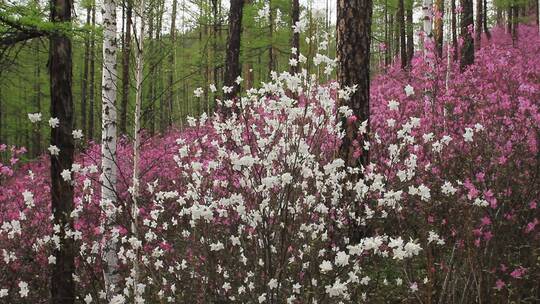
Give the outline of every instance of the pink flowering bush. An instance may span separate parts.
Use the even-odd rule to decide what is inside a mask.
[[[188,128],[145,140],[141,148],[139,206],[136,216],[129,212],[132,205],[132,145],[125,139],[120,141],[118,149],[119,182],[117,186],[118,202],[113,210],[105,209],[100,196],[100,145],[91,143],[78,156],[72,169],[75,188],[74,230],[67,233],[76,240],[77,254],[75,279],[80,303],[104,303],[102,272],[104,239],[111,238],[117,241],[121,278],[117,303],[327,303],[390,302],[399,299],[411,303],[498,302],[538,302],[539,257],[540,121],[540,57],[540,40],[535,29],[522,25],[516,48],[505,34],[494,29],[493,39],[476,54],[476,64],[461,74],[456,66],[428,55],[415,57],[412,70],[404,72],[395,67],[372,81],[371,134],[365,134],[366,125],[359,122],[360,133],[371,141],[357,140],[357,146],[369,146],[371,163],[365,168],[346,168],[338,153],[343,131],[342,118],[350,124],[357,120],[348,108],[336,106],[338,97],[346,99],[353,89],[340,87],[335,81],[322,86],[309,75],[274,74],[272,81],[247,92],[237,101],[223,101],[224,107],[233,107],[230,117],[219,113],[190,119]],[[50,225],[48,157],[14,168],[19,150],[3,148],[0,183],[0,303],[37,303],[46,299],[50,264],[56,263],[50,249],[58,244],[57,228]],[[329,73],[336,63],[320,54],[315,63]],[[113,228],[103,224],[115,217]],[[130,229],[134,220],[137,232]]]

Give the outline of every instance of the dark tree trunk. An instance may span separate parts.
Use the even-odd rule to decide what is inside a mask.
[[[443,49],[443,43],[444,33],[443,29],[444,23],[444,0],[435,0],[434,23],[434,37],[436,53],[437,57],[440,58],[442,57]]]
[[[86,133],[87,123],[87,113],[88,87],[90,51],[90,38],[88,34],[85,35],[84,46],[83,73],[82,85],[81,90],[81,106],[80,110],[81,120],[81,129],[84,135],[88,133]],[[86,7],[86,25],[89,27],[91,23],[91,17],[92,13],[91,6]]]
[[[291,45],[293,49],[296,49],[296,53],[291,54],[291,58],[298,61],[299,56],[298,55],[300,51],[300,33],[296,31],[294,31],[292,35],[292,41]],[[296,25],[300,20],[300,9],[299,0],[293,0],[292,3],[292,25]],[[298,65],[290,67],[291,74],[295,74],[298,73],[299,69],[299,63],[296,64]]]
[[[52,268],[51,281],[51,304],[72,304],[75,300],[75,285],[73,280],[75,251],[73,238],[66,236],[66,229],[73,230],[73,221],[70,215],[73,209],[73,187],[70,181],[65,181],[61,174],[63,170],[71,170],[73,162],[74,144],[72,135],[73,123],[73,106],[71,86],[72,82],[72,51],[70,38],[59,32],[53,32],[50,36],[49,63],[51,106],[51,116],[59,119],[60,123],[58,127],[51,129],[51,145],[55,146],[60,150],[58,155],[51,155],[51,204],[54,224],[60,226],[60,247],[53,251],[57,261]],[[51,20],[55,23],[71,23],[72,4],[71,0],[52,0],[51,13]]]
[[[167,124],[170,128],[172,125],[173,108],[175,92],[175,78],[174,76],[176,64],[176,26],[177,4],[177,0],[173,0],[171,20],[170,38],[171,42],[171,51],[169,57],[168,78],[168,86],[167,109]]]
[[[462,71],[466,69],[466,67],[474,63],[474,40],[469,29],[473,29],[473,0],[461,0],[462,11],[461,14],[461,36],[463,40],[463,45],[461,51],[461,55],[460,68]]]
[[[88,119],[89,123],[87,128],[88,136],[89,141],[94,139],[95,115],[95,50],[95,34],[94,29],[96,24],[95,17],[96,9],[95,4],[92,7],[92,28],[90,42],[90,75],[89,98],[89,108]]]
[[[268,0],[269,10],[269,43],[270,43],[269,48],[269,52],[268,73],[268,78],[270,79],[271,72],[275,70],[275,59],[273,43],[274,21],[274,16],[273,12],[272,1]]]
[[[224,81],[224,85],[228,87],[232,87],[232,91],[225,94],[225,99],[233,99],[238,95],[240,86],[235,83],[237,77],[241,75],[241,68],[239,60],[240,58],[240,51],[242,27],[242,20],[244,0],[231,0],[229,18],[229,32],[226,56],[225,70]]]
[[[394,60],[394,49],[399,47],[395,45],[394,33],[395,35],[394,26],[394,14],[389,14],[388,35],[389,35],[388,40],[388,47],[387,56],[389,60],[389,64],[392,64]]]
[[[5,140],[3,136],[3,107],[2,103],[3,101],[2,88],[0,84],[0,145],[2,142],[3,144]]]
[[[36,111],[41,114],[41,99],[42,95],[41,88],[41,73],[40,50],[39,46],[41,42],[36,40],[35,60],[36,58],[35,67],[35,101]],[[39,123],[35,127],[33,137],[33,156],[36,157],[40,154],[42,149],[41,144],[42,139],[41,136],[41,127]]]
[[[450,0],[451,4],[451,9],[452,13],[451,20],[452,43],[453,53],[453,57],[454,61],[457,61],[458,59],[459,54],[458,50],[457,27],[457,21],[456,4],[455,6],[456,0]]]
[[[538,3],[538,0],[533,0],[534,2],[534,17],[536,21],[536,25],[539,26],[540,26],[540,3]]]
[[[127,134],[127,116],[129,100],[130,80],[130,72],[131,41],[132,39],[131,35],[132,25],[132,4],[131,0],[125,1],[127,7],[126,8],[125,35],[123,40],[122,57],[122,94],[120,114],[120,134]]]
[[[385,51],[384,56],[385,54],[385,67],[389,65],[390,63],[390,47],[389,30],[389,26],[388,5],[388,0],[385,0],[384,5],[384,35]]]
[[[519,17],[518,12],[519,8],[515,5],[514,6],[513,4],[511,13],[512,13],[511,31],[513,44],[515,45],[518,39],[518,28],[517,30],[518,24],[518,19]]]
[[[407,64],[409,67],[411,64],[412,59],[414,55],[414,35],[413,14],[413,1],[409,1],[407,4],[406,11],[407,33],[407,53],[408,57]]]
[[[359,160],[354,155],[354,149],[353,142],[358,136],[358,125],[364,121],[368,120],[368,130],[369,128],[369,121],[370,67],[370,48],[371,36],[372,0],[338,0],[337,13],[337,40],[338,80],[341,86],[350,86],[357,85],[357,90],[348,101],[340,101],[346,103],[352,110],[357,119],[355,123],[346,124],[346,135],[340,148],[340,154],[348,166],[368,165],[368,150],[363,150]]]
[[[156,84],[154,96],[155,100],[159,99],[159,132],[162,136],[165,133],[167,124],[165,117],[165,102],[164,97],[162,93],[164,91],[163,74],[163,60],[159,59],[156,62]],[[162,39],[163,18],[164,14],[164,0],[160,0],[158,3],[158,9],[157,22],[155,30],[155,35],[158,48],[161,51],[163,46]],[[162,56],[160,51],[159,56]],[[199,112],[199,114],[203,112]]]
[[[475,50],[479,50],[481,46],[481,40],[483,24],[483,0],[477,0],[476,4],[476,16],[475,37]]]
[[[404,0],[398,0],[398,9],[397,14],[399,29],[400,54],[401,64],[401,68],[404,69],[407,67],[407,59],[408,59],[406,43],[406,32],[405,28],[404,7]]]
[[[149,73],[148,78],[149,86],[147,94],[147,108],[144,114],[146,119],[147,125],[150,135],[154,135],[155,131],[155,111],[155,79],[156,75],[155,70],[156,68],[154,55],[154,27],[155,17],[154,13],[155,9],[153,5],[150,8],[148,19],[149,19],[148,38],[148,61]]]
[[[213,77],[213,81],[216,87],[220,87],[219,84],[219,77],[220,69],[218,64],[216,64],[218,56],[218,42],[221,36],[221,30],[220,32],[221,24],[221,17],[220,13],[221,9],[221,1],[216,0],[212,0],[213,17],[214,21],[213,28],[213,48],[214,58],[213,65],[214,63]],[[217,91],[213,96],[214,102],[213,107],[216,108],[215,100]]]
[[[488,27],[487,18],[487,0],[483,0],[483,26],[484,32],[486,35],[486,37],[489,41],[491,38],[491,34]]]

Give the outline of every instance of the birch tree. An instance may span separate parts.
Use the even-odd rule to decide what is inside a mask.
[[[139,33],[137,41],[136,60],[136,69],[135,73],[136,91],[134,121],[134,133],[133,156],[132,198],[131,215],[131,231],[134,237],[138,239],[138,228],[137,224],[138,214],[139,178],[140,143],[141,139],[140,133],[141,129],[141,125],[140,121],[141,117],[142,94],[143,82],[143,54],[145,23],[143,12],[144,10],[144,1],[141,0],[139,5],[140,9],[139,17],[140,15],[140,23]],[[132,272],[134,296],[137,302],[140,298],[142,300],[138,285],[140,278],[140,273],[138,259],[139,256],[138,251],[139,248],[134,248],[135,252],[135,257],[133,263],[133,270]]]
[[[422,8],[423,12],[423,25],[424,41],[423,46],[425,52],[425,49],[426,45],[430,43],[432,36],[432,18],[433,20],[432,7],[433,3],[432,0],[423,0],[423,4]]]
[[[110,227],[114,225],[117,199],[116,196],[116,180],[117,170],[116,155],[117,133],[117,115],[116,110],[117,80],[116,62],[117,42],[117,29],[116,6],[115,0],[104,0],[102,12],[103,24],[103,54],[102,77],[102,141],[101,150],[102,162],[101,166],[102,172],[101,180],[102,184],[101,191],[101,199],[102,207],[105,211],[106,217],[105,221],[106,231],[111,233],[106,237],[103,251],[105,262],[103,273],[106,289],[107,299],[110,300],[114,297],[117,291],[119,282],[117,249],[118,233],[118,229]]]

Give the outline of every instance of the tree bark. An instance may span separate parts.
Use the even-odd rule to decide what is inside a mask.
[[[487,0],[483,0],[483,26],[484,32],[486,35],[486,37],[489,41],[491,38],[491,34],[489,30],[487,21],[488,17],[487,12]]]
[[[141,131],[141,111],[143,95],[142,94],[143,87],[144,45],[145,22],[144,15],[144,0],[140,0],[139,6],[140,10],[139,18],[140,22],[139,36],[137,41],[136,58],[136,73],[135,77],[136,87],[136,93],[134,119],[134,133],[133,156],[133,171],[132,182],[133,190],[132,194],[131,219],[131,232],[137,239],[139,238],[138,231],[138,221],[137,223],[139,208],[138,209],[139,187],[140,187],[139,180],[140,169],[139,166],[140,157]],[[141,297],[140,293],[137,287],[140,279],[139,258],[139,252],[138,248],[135,248],[135,258],[133,262],[133,275],[134,297],[136,299]],[[176,0],[174,0],[173,9],[173,15],[171,31],[174,32],[174,22],[176,11]]]
[[[129,101],[130,79],[130,75],[129,71],[130,67],[131,45],[132,36],[131,38],[132,24],[132,15],[133,7],[132,0],[126,0],[126,17],[125,35],[123,40],[122,57],[122,93],[120,121],[120,134],[127,134],[127,116]]]
[[[39,114],[42,111],[41,106],[41,99],[42,95],[41,86],[41,63],[40,61],[41,59],[39,55],[40,53],[40,41],[36,39],[35,50],[35,57],[36,61],[35,64],[35,84],[34,88],[35,94],[35,102],[36,110]],[[42,150],[41,141],[42,143],[41,129],[41,125],[37,124],[35,127],[33,137],[33,156],[38,157]]]
[[[443,48],[444,28],[443,30],[444,24],[444,0],[435,0],[435,10],[434,15],[435,33],[434,31],[435,49],[437,58],[442,58]]]
[[[176,26],[177,4],[177,0],[173,0],[172,12],[171,17],[171,27],[170,31],[171,49],[169,57],[168,78],[168,86],[167,109],[167,124],[170,128],[172,125],[173,108],[175,92],[175,88],[176,54]]]
[[[458,59],[458,51],[457,30],[457,19],[456,6],[455,4],[456,0],[450,0],[452,13],[451,20],[452,41],[453,54],[453,58],[456,62]]]
[[[390,13],[389,15],[388,34],[389,35],[388,40],[388,46],[387,57],[389,61],[389,65],[393,63],[394,61],[394,48],[398,48],[399,47],[395,46],[394,33],[394,14]]]
[[[88,94],[89,72],[90,48],[90,39],[89,34],[85,34],[84,47],[83,71],[83,75],[81,93],[81,106],[80,110],[81,120],[81,129],[84,135],[88,133],[86,133],[87,125],[87,106]],[[90,5],[86,9],[86,26],[90,28],[91,22],[92,9]]]
[[[63,170],[71,170],[73,162],[74,146],[72,133],[73,127],[73,104],[71,87],[72,83],[72,50],[70,38],[61,32],[52,32],[49,38],[49,65],[51,106],[50,104],[51,117],[59,118],[59,126],[51,129],[51,136],[50,143],[60,149],[59,154],[50,156],[51,165],[50,169],[51,177],[51,204],[53,216],[53,224],[59,226],[60,246],[52,251],[56,261],[52,268],[51,285],[51,304],[71,304],[75,302],[75,285],[73,281],[75,250],[73,237],[66,237],[66,230],[73,230],[73,220],[70,215],[73,209],[73,186],[70,181],[63,180],[62,174]],[[51,21],[55,23],[71,23],[72,0],[51,0]]]
[[[398,0],[398,7],[397,16],[399,28],[400,53],[401,64],[401,68],[404,69],[407,67],[408,55],[407,56],[406,37],[405,22],[404,13],[404,0]]]
[[[409,66],[411,66],[411,62],[414,55],[414,34],[413,13],[413,1],[408,1],[406,8],[406,12],[407,34],[407,53],[408,57],[407,64]]]
[[[268,73],[268,77],[270,81],[270,78],[271,72],[275,70],[275,59],[273,43],[274,21],[274,16],[272,4],[272,0],[268,0],[269,10],[268,18],[269,24],[269,52]]]
[[[483,0],[477,0],[476,3],[476,16],[475,37],[475,50],[479,50],[481,46],[482,31],[483,25]]]
[[[92,27],[90,41],[90,75],[89,98],[89,109],[88,118],[89,122],[87,130],[87,137],[90,141],[94,139],[95,117],[95,55],[95,35],[96,17],[95,19],[96,7],[94,2],[92,5]]]
[[[432,4],[432,0],[423,0],[423,4],[422,8],[423,12],[423,27],[424,37],[423,46],[425,52],[426,50],[426,45],[430,44],[431,43],[432,35],[432,23],[433,19]]]
[[[231,0],[229,18],[229,32],[226,56],[225,72],[224,79],[224,86],[232,87],[231,93],[225,93],[225,99],[232,99],[236,98],[239,92],[239,85],[235,83],[237,77],[241,75],[241,68],[239,60],[240,54],[241,37],[242,29],[242,20],[244,0]]]
[[[350,123],[346,125],[346,135],[340,148],[340,154],[348,166],[355,167],[359,165],[366,166],[368,162],[368,151],[363,149],[360,158],[355,157],[353,142],[358,138],[358,127],[360,123],[367,120],[369,130],[369,121],[370,67],[370,50],[371,36],[372,0],[338,0],[337,13],[337,41],[338,81],[342,87],[357,85],[357,90],[348,101],[341,101],[351,108],[357,119],[355,123]]]
[[[512,28],[512,32],[511,30],[513,44],[515,45],[518,39],[518,24],[519,26],[518,19],[519,18],[518,11],[519,9],[517,5],[513,5],[511,10],[512,16],[512,20],[511,24]]]
[[[144,115],[146,119],[147,125],[150,135],[154,135],[155,131],[155,81],[156,75],[155,68],[155,59],[153,55],[155,42],[154,38],[155,6],[149,6],[148,19],[148,37],[147,60],[149,72],[148,79],[147,106],[146,110],[144,111]]]
[[[2,88],[0,84],[0,145],[2,142],[3,144],[5,140],[3,136],[3,106],[2,102],[3,102]]]
[[[466,68],[466,67],[474,63],[474,41],[470,30],[474,29],[473,28],[473,0],[461,0],[461,5],[462,9],[461,16],[461,36],[463,40],[463,45],[461,51],[461,55],[460,68],[463,72]]]
[[[101,153],[102,159],[101,163],[102,173],[101,200],[110,206],[106,208],[115,209],[117,201],[116,192],[117,168],[116,154],[117,136],[117,117],[116,106],[117,84],[117,64],[116,60],[117,50],[117,28],[116,7],[115,0],[104,0],[102,12],[103,16],[103,54],[102,77],[102,134]],[[106,236],[104,248],[104,255],[105,263],[103,272],[106,289],[107,300],[109,301],[119,292],[119,265],[117,253],[117,240],[112,235],[113,226],[116,218],[114,215],[106,217],[107,234],[112,234]]]
[[[292,37],[292,41],[291,45],[292,49],[296,50],[296,52],[292,52],[291,59],[296,60],[297,64],[294,66],[290,66],[290,70],[291,74],[297,74],[299,71],[300,64],[299,66],[298,60],[300,52],[300,32],[297,30],[293,30]],[[299,0],[292,0],[292,9],[291,13],[292,21],[292,25],[295,26],[299,25],[300,19],[300,9]]]

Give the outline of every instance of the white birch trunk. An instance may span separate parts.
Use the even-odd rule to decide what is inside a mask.
[[[422,8],[423,12],[423,24],[424,40],[423,47],[425,51],[425,46],[431,41],[432,37],[432,33],[433,9],[433,1],[431,0],[423,0],[423,4]]]
[[[113,226],[116,219],[116,178],[117,172],[116,151],[117,137],[116,133],[117,125],[116,109],[117,79],[116,64],[117,36],[116,3],[112,0],[104,0],[102,11],[103,24],[104,28],[102,79],[102,144],[101,148],[102,160],[102,184],[101,191],[103,204],[107,218],[105,224],[104,260],[105,263],[103,271],[107,298],[109,301],[117,294],[119,281],[118,267],[117,244],[118,240],[117,231]]]
[[[136,85],[136,95],[134,119],[134,129],[133,162],[132,199],[133,201],[131,210],[132,216],[131,229],[134,237],[139,238],[137,221],[138,217],[139,174],[140,146],[141,137],[140,139],[140,123],[142,96],[143,74],[143,68],[144,60],[143,53],[145,26],[144,13],[144,1],[140,0],[140,27],[137,41],[136,64],[136,73],[135,77]],[[133,262],[132,279],[133,277],[133,287],[135,303],[144,302],[142,298],[138,287],[140,275],[139,263],[138,262],[139,254],[138,247],[133,250],[135,250],[135,258]]]

